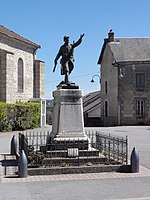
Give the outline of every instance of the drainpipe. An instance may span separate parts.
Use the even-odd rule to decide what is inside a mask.
[[[121,123],[121,117],[120,102],[120,89],[119,82],[120,72],[119,68],[120,70],[119,66],[120,67],[119,63],[115,60],[113,60],[112,65],[115,67],[117,67],[118,71],[117,75],[118,73],[118,78],[117,76],[118,80],[118,91],[117,106],[117,116],[118,114],[117,118],[117,122],[119,126]]]

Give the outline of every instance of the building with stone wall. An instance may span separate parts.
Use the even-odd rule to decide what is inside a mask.
[[[42,61],[36,60],[36,52],[40,46],[31,41],[0,25],[0,102],[14,103],[18,101],[28,101],[32,98],[40,98],[44,97],[44,62]]]
[[[101,118],[103,126],[122,125],[131,125],[146,124],[150,124],[150,38],[114,38],[114,32],[111,30],[108,34],[108,38],[104,39],[104,43],[99,57],[98,64],[100,64],[101,72]]]

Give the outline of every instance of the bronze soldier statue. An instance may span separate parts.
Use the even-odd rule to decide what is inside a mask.
[[[58,52],[54,61],[54,65],[53,72],[55,72],[56,67],[58,59],[61,57],[60,63],[61,65],[61,75],[65,75],[65,79],[64,80],[65,84],[69,84],[69,75],[72,71],[74,67],[74,48],[81,44],[83,36],[85,35],[83,34],[81,34],[80,37],[77,42],[73,42],[73,44],[69,44],[69,36],[64,36],[63,41],[64,39],[64,43],[60,48]]]

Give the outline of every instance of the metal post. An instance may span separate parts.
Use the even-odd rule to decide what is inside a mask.
[[[14,134],[11,140],[11,155],[17,155],[17,142]]]
[[[128,136],[126,134],[126,164],[128,164]]]
[[[28,176],[27,167],[28,164],[26,155],[23,149],[20,154],[18,166],[18,174],[20,178],[24,178]]]
[[[110,160],[111,156],[110,154],[111,154],[110,146],[111,144],[111,137],[109,133],[108,142],[108,147],[109,159],[109,165],[111,162],[111,158]]]
[[[131,172],[135,173],[139,172],[139,154],[136,148],[134,147],[131,154]]]
[[[27,133],[26,136],[23,134],[19,133],[19,146],[20,154],[23,149],[25,153],[28,158],[28,142]]]

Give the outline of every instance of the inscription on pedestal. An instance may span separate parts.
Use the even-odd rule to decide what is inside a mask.
[[[71,137],[80,136],[78,137],[85,136],[84,129],[83,113],[82,96],[82,91],[78,89],[59,89],[53,92],[54,100],[53,114],[52,133],[57,137],[65,136]]]

